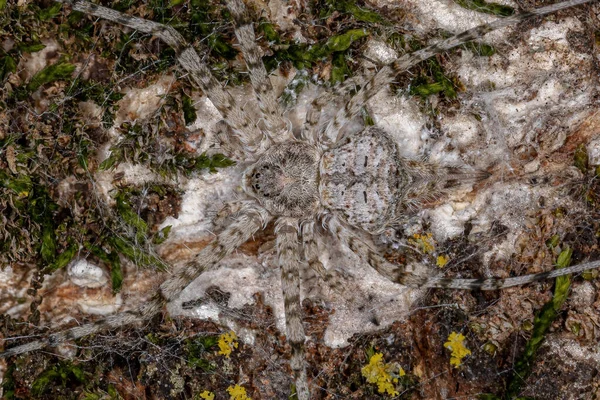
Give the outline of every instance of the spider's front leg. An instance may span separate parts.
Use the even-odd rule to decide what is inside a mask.
[[[275,142],[279,142],[289,139],[289,132],[288,123],[283,117],[283,112],[278,102],[267,72],[262,60],[262,56],[256,43],[256,39],[253,27],[252,21],[242,0],[227,0],[227,6],[233,17],[235,24],[235,34],[239,44],[245,62],[249,71],[250,80],[266,125],[266,129],[264,133]]]
[[[279,264],[281,269],[281,277],[287,333],[287,339],[290,344],[292,352],[291,359],[291,366],[294,372],[298,400],[308,400],[310,396],[305,363],[305,334],[302,322],[302,310],[300,292],[300,271],[302,264],[300,257],[298,236],[299,228],[299,221],[295,218],[282,218],[278,219],[275,231],[277,238],[276,244]]]
[[[189,75],[191,79],[206,95],[224,118],[237,133],[243,131],[246,136],[253,139],[254,146],[258,146],[259,142],[263,135],[258,129],[253,121],[248,117],[247,113],[222,86],[217,79],[213,76],[209,67],[200,57],[196,51],[175,28],[155,22],[132,16],[90,2],[86,0],[55,0],[56,2],[70,4],[73,10],[121,24],[129,28],[154,35],[171,47],[176,53],[177,60]]]

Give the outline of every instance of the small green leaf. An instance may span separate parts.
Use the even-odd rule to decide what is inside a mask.
[[[78,244],[72,243],[61,253],[57,256],[54,262],[46,267],[44,271],[50,273],[63,268],[68,265],[75,256],[79,248]]]
[[[14,58],[9,55],[7,55],[1,58],[0,59],[0,81],[3,81],[9,73],[15,73],[16,71],[17,65],[14,59]]]
[[[560,241],[560,236],[558,235],[553,235],[551,238],[546,241],[546,246],[551,249],[557,247]]]
[[[55,17],[56,16],[60,14],[60,11],[62,7],[62,4],[58,3],[53,3],[51,6],[45,9],[40,9],[37,14],[38,19],[41,21],[46,21]]]
[[[40,43],[34,43],[26,44],[23,43],[19,44],[18,49],[21,52],[34,53],[42,50],[46,47],[44,44]]]
[[[161,244],[167,239],[172,227],[170,224],[162,229],[158,232],[156,234],[153,239],[153,243],[156,244]]]
[[[182,93],[182,100],[183,106],[184,118],[186,125],[188,125],[196,121],[197,117],[196,110],[194,106],[191,98],[184,93],[183,95]]]
[[[364,29],[353,29],[341,34],[333,37],[329,39],[325,45],[330,52],[338,52],[347,50],[351,45],[355,41],[361,38],[368,36],[368,32]]]
[[[27,89],[29,92],[33,92],[43,85],[49,83],[59,80],[65,80],[70,79],[72,74],[75,70],[76,66],[72,64],[63,62],[57,62],[57,63],[46,67],[34,75],[31,80],[27,85]]]

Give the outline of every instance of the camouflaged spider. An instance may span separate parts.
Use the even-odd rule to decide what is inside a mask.
[[[300,138],[294,136],[275,95],[256,44],[253,24],[242,0],[228,0],[227,5],[235,22],[235,34],[248,69],[251,82],[262,117],[257,121],[252,119],[215,78],[196,52],[174,28],[127,15],[83,0],[65,1],[75,10],[109,20],[158,37],[174,49],[179,63],[215,106],[223,118],[215,129],[224,151],[248,164],[241,184],[247,197],[233,221],[186,266],[176,271],[164,282],[151,300],[138,309],[117,314],[100,321],[53,334],[46,339],[7,349],[3,357],[40,349],[95,333],[146,320],[160,312],[165,304],[175,299],[188,284],[204,272],[218,267],[219,261],[230,254],[271,221],[275,222],[276,247],[284,297],[287,337],[292,349],[291,366],[294,371],[298,398],[304,400],[311,398],[305,365],[304,346],[305,338],[300,297],[300,276],[319,277],[335,290],[344,279],[335,271],[326,269],[319,260],[317,244],[323,234],[332,235],[379,273],[396,283],[414,287],[494,290],[596,268],[600,263],[594,262],[554,271],[505,279],[459,279],[417,276],[384,259],[366,238],[398,224],[430,198],[439,196],[459,185],[475,183],[487,177],[488,173],[461,166],[440,165],[401,157],[393,139],[380,128],[373,126],[351,134],[340,134],[345,124],[356,116],[367,101],[390,84],[397,75],[429,57],[478,38],[490,31],[518,22],[531,16],[542,15],[587,2],[585,0],[564,2],[480,26],[400,58],[383,67],[374,75],[361,82],[360,88],[326,125],[322,125],[320,108],[327,99],[315,100],[307,114]]]

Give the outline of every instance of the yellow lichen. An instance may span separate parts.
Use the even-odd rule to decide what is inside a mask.
[[[382,360],[383,356],[382,353],[376,353],[369,359],[369,364],[362,368],[361,371],[362,375],[366,378],[367,382],[377,384],[379,393],[387,393],[392,396],[395,396],[399,394],[395,389],[394,383],[398,383],[398,379],[392,376],[391,372],[399,368],[396,363],[388,364],[384,364]],[[400,367],[400,377],[404,371]]]
[[[448,263],[449,259],[449,257],[445,255],[439,255],[436,260],[436,265],[441,268],[442,268]]]
[[[224,333],[219,336],[218,345],[220,350],[217,354],[223,355],[228,358],[233,350],[233,349],[238,347],[237,337],[233,331],[229,331],[231,332]]]
[[[426,254],[432,253],[435,249],[435,242],[433,238],[431,233],[421,234],[415,233],[412,237],[408,239],[409,243],[416,247],[421,251]]]
[[[230,400],[252,400],[251,398],[247,396],[246,389],[243,387],[239,385],[234,385],[236,386],[231,386],[227,388],[227,390],[230,395]]]
[[[470,350],[466,348],[464,344],[465,336],[456,332],[452,332],[449,336],[444,344],[444,347],[452,351],[451,355],[450,364],[456,367],[460,366],[463,358],[471,354]]]
[[[199,396],[201,399],[208,400],[214,400],[215,396],[215,394],[207,390],[205,390],[205,391],[199,394]]]

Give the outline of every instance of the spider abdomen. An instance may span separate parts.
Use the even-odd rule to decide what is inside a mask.
[[[348,136],[334,147],[323,154],[319,168],[320,175],[319,190],[322,205],[339,215],[350,224],[371,232],[379,231],[395,218],[396,204],[402,196],[400,195],[409,179],[399,164],[398,150],[394,141],[381,129],[370,127],[361,132]]]

